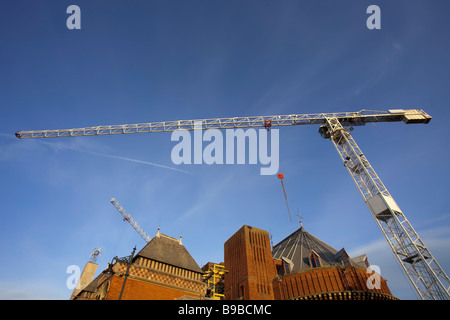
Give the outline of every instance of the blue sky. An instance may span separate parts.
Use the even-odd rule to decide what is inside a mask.
[[[171,133],[22,140],[13,137],[17,130],[58,129],[171,120],[262,115],[421,108],[434,117],[428,125],[379,124],[356,128],[352,134],[402,210],[446,272],[450,273],[449,150],[447,121],[449,117],[450,51],[448,1],[292,1],[196,1],[41,1],[0,1],[0,199],[2,207],[0,230],[0,299],[69,299],[71,292],[66,285],[68,265],[84,266],[93,250],[102,246],[98,272],[115,256],[127,256],[136,244],[138,251],[146,244],[109,202],[114,196],[152,237],[159,226],[164,234],[179,237],[200,266],[209,261],[223,262],[223,243],[245,224],[270,231],[275,244],[299,227],[297,218],[290,223],[279,179],[259,174],[260,165],[173,165]],[[280,167],[293,217],[299,212],[306,230],[339,250],[342,246],[353,256],[366,252],[371,263],[379,266],[394,295],[402,299],[417,299],[331,142],[319,137],[316,126],[280,128]],[[66,8],[73,3],[81,8],[81,30],[66,29]],[[368,30],[366,8],[373,3],[381,7],[381,30]]]

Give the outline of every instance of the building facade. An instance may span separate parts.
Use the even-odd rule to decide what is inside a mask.
[[[385,280],[378,274],[372,272],[366,255],[350,258],[344,248],[337,250],[306,231],[303,226],[272,247],[268,231],[244,225],[224,243],[224,263],[208,263],[201,269],[179,239],[162,234],[158,231],[155,237],[135,255],[120,259],[115,257],[107,268],[81,290],[74,291],[71,299],[114,300],[120,299],[129,300],[217,299],[234,300],[390,300],[397,299],[392,294]]]
[[[202,278],[203,272],[179,239],[162,234],[158,231],[157,235],[139,252],[131,259],[116,259],[84,289],[72,299],[116,300],[120,298],[124,300],[162,300],[185,299],[201,299],[205,297],[206,291],[206,285]]]
[[[263,230],[244,225],[229,239],[225,242],[224,249],[224,265],[228,273],[225,279],[224,288],[225,300],[236,300],[240,299],[249,300],[272,300],[275,298],[271,280],[275,278],[276,274],[272,257],[271,249],[268,232]]]
[[[389,300],[394,299],[385,279],[370,270],[370,265],[365,255],[350,258],[344,248],[337,250],[310,234],[302,227],[284,239],[271,250],[269,235],[267,231],[243,225],[224,245],[224,264],[229,273],[225,279],[225,300],[251,300],[255,299],[296,300],[347,300],[364,299]]]

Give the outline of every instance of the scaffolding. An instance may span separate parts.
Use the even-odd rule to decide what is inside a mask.
[[[224,300],[223,285],[223,281],[228,271],[226,271],[223,265],[219,264],[211,264],[206,272],[203,276],[203,280],[207,285],[207,297],[208,297],[214,300]]]

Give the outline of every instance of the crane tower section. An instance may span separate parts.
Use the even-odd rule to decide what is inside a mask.
[[[375,220],[393,252],[421,299],[444,300],[449,299],[450,280],[405,216],[349,132],[345,129],[337,118],[326,118],[326,124],[319,128],[319,134],[323,137],[332,141],[350,174],[358,188]]]

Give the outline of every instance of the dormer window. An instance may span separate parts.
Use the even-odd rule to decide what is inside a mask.
[[[282,257],[281,260],[281,264],[277,266],[277,274],[281,276],[286,275],[291,273],[293,266],[293,262],[288,259],[284,257]]]
[[[341,256],[342,263],[346,266],[352,266],[349,256],[345,253],[345,255]]]
[[[316,252],[312,251],[310,257],[310,263],[312,268],[321,267],[320,257],[318,256]]]
[[[342,248],[335,256],[336,261],[338,261],[342,263],[342,265],[347,266],[352,266],[351,260],[344,248]]]

